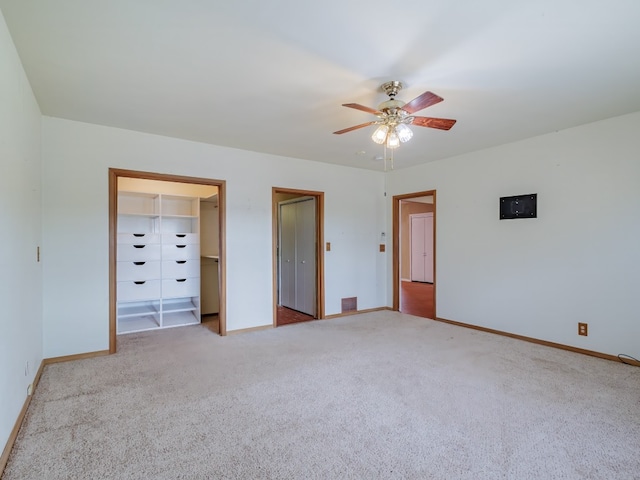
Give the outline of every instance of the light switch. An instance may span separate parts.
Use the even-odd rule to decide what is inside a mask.
[[[330,242],[326,242],[326,251],[330,251],[331,249],[331,244]]]

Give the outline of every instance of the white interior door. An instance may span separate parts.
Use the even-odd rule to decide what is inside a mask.
[[[315,204],[315,198],[306,198],[292,202],[280,204],[279,285],[279,295],[280,305],[314,316],[316,315],[316,278],[315,239],[316,235]]]
[[[296,267],[296,310],[315,316],[315,278],[316,274],[315,263],[315,198],[296,203],[296,258],[297,262]]]
[[[411,257],[410,261],[411,269],[411,280],[414,281],[433,283],[433,269],[434,265],[433,252],[433,213],[410,215],[410,221]]]
[[[279,297],[280,305],[295,309],[295,292],[296,280],[295,276],[296,254],[296,209],[295,204],[280,204],[279,224],[280,228],[279,251]]]

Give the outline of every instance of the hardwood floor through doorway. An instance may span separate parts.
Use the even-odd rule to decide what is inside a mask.
[[[277,306],[277,326],[279,326],[307,321],[314,320],[313,316],[302,313],[282,306]]]
[[[402,281],[400,292],[400,311],[404,313],[427,318],[435,319],[434,298],[434,284],[408,281]]]

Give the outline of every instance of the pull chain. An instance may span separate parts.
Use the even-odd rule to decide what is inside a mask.
[[[388,162],[387,155],[386,141],[383,146],[384,150],[383,149],[384,166],[384,170],[386,173],[387,169],[387,160]]]

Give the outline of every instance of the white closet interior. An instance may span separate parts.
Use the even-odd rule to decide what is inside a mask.
[[[216,195],[208,199],[203,199],[200,204],[201,246],[201,315],[210,315],[219,313],[219,216],[218,196]]]
[[[201,196],[211,196],[213,191],[217,192],[217,187],[137,179],[120,178],[118,182],[117,249],[116,275],[117,283],[117,333],[122,334],[154,329],[174,327],[199,323],[201,316],[200,206]]]

